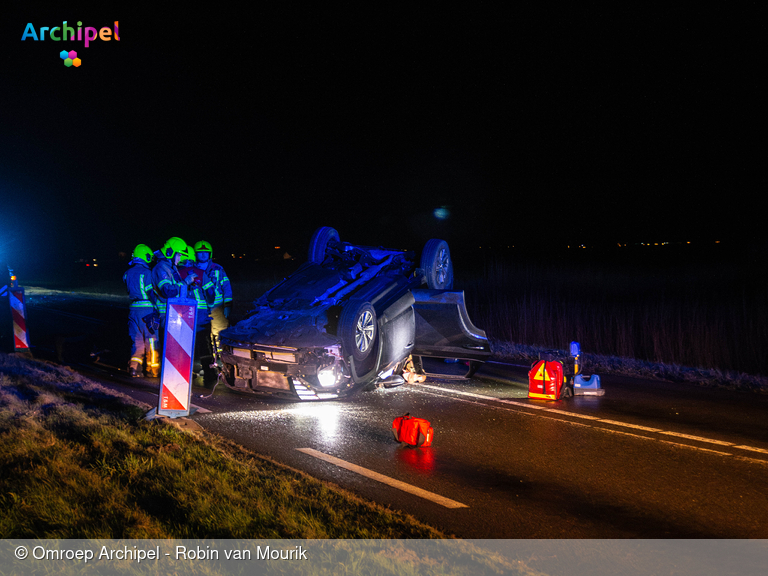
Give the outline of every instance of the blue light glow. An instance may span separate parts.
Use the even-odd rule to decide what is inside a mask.
[[[433,214],[436,218],[440,220],[444,220],[448,218],[450,216],[450,212],[447,207],[443,206],[434,210]]]

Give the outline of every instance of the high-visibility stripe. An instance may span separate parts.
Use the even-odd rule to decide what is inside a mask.
[[[157,349],[157,343],[155,339],[148,339],[149,347],[149,351],[148,366],[152,368],[159,368],[160,366]]]
[[[541,399],[555,400],[556,398],[554,394],[542,394],[529,392],[527,397]]]

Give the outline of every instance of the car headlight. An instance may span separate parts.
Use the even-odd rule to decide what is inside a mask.
[[[318,371],[317,375],[319,382],[322,387],[330,387],[335,385],[337,381],[337,374],[334,366],[330,366],[322,369]]]

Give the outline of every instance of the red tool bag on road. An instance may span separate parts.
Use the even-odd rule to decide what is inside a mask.
[[[538,361],[534,364],[529,372],[529,388],[528,397],[533,398],[551,400],[560,400],[564,387],[565,380],[563,366],[561,362],[544,359]]]
[[[433,429],[428,421],[422,418],[411,417],[408,413],[403,416],[396,418],[392,424],[392,431],[396,441],[406,443],[412,446],[423,447],[427,447],[431,445],[433,437]]]

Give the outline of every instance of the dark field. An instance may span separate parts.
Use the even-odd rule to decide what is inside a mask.
[[[457,287],[466,290],[468,308],[474,322],[496,340],[563,349],[573,340],[579,341],[583,352],[608,355],[701,368],[735,371],[756,375],[768,375],[768,279],[759,253],[718,246],[697,249],[685,245],[616,248],[598,253],[575,249],[552,257],[516,256],[510,251],[487,251],[482,259],[464,269],[458,260],[456,264]]]

